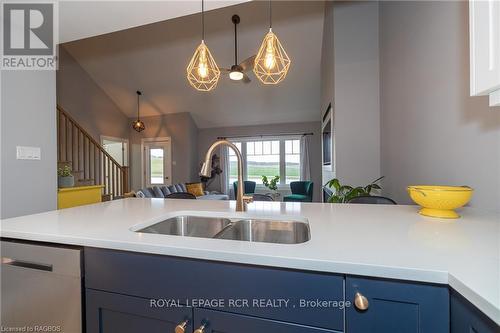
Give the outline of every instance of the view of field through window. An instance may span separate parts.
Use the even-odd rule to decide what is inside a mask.
[[[247,172],[246,180],[254,181],[258,184],[262,184],[262,175],[269,177],[280,176],[280,182],[288,184],[291,182],[300,180],[300,140],[296,139],[281,139],[279,140],[270,140],[239,142],[234,142],[243,154]],[[230,163],[229,178],[230,185],[237,180],[237,161],[236,156],[233,151],[229,148],[229,159]],[[284,175],[280,171],[282,163],[284,166]],[[280,149],[284,146],[284,154],[280,153]],[[245,149],[242,151],[242,144],[245,144]],[[284,155],[284,161],[281,156]]]
[[[161,148],[154,148],[150,150],[150,174],[151,184],[164,184],[164,150]]]

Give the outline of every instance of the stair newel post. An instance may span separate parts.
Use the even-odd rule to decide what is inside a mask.
[[[122,173],[123,181],[122,179],[123,189],[123,194],[127,193],[130,191],[129,184],[129,168],[128,166],[124,166],[123,168],[122,166]]]

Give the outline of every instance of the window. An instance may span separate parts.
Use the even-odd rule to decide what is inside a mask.
[[[272,177],[280,175],[280,141],[276,140],[270,141],[260,141],[246,142],[246,179],[256,182],[258,184],[262,184],[262,176]]]
[[[164,184],[164,152],[163,148],[151,148],[149,151],[150,155],[149,158],[150,166],[149,164],[150,176],[151,184]]]
[[[280,184],[284,185],[294,181],[300,180],[300,139],[288,137],[286,138],[274,138],[266,140],[251,138],[239,141],[231,141],[238,147],[242,154],[244,163],[244,179],[256,182],[258,185],[262,185],[262,175],[269,177],[280,176]],[[229,148],[229,185],[237,180],[237,161],[236,156],[233,151]]]
[[[300,181],[300,140],[285,140],[285,179],[286,185],[293,181]]]

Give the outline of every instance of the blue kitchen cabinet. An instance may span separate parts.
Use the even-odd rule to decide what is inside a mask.
[[[173,332],[178,324],[188,320],[185,333],[191,333],[204,324],[203,333],[223,332],[228,333],[265,333],[269,332],[298,333],[341,332],[352,333],[450,333],[450,302],[448,286],[405,281],[371,278],[364,278],[325,273],[247,265],[109,250],[85,248],[85,273],[87,333],[98,333]],[[301,300],[351,302],[353,306],[339,307],[301,307]],[[150,307],[150,299],[174,299],[187,306],[166,308]],[[285,307],[278,306],[264,307],[252,305],[253,300],[271,301],[285,298],[290,304]],[[221,300],[224,305],[193,305],[194,300]],[[251,306],[232,307],[230,300],[247,300]],[[359,310],[364,305],[367,309]]]
[[[319,300],[324,301],[342,302],[344,298],[344,276],[340,275],[219,262],[176,257],[87,248],[85,248],[85,288],[152,299],[175,299],[192,306],[272,320],[328,329],[332,331],[343,331],[344,323],[344,307],[301,306],[302,302]],[[220,304],[193,305],[194,300],[221,300]],[[243,300],[248,302],[247,306],[232,306],[231,301]],[[273,304],[280,300],[287,300],[287,304]]]
[[[287,323],[266,319],[211,310],[194,308],[194,325],[195,329],[202,329],[204,333],[214,333],[218,332],[231,333],[332,333],[335,331],[296,324]]]
[[[186,321],[186,325],[185,332],[192,332],[192,309],[188,307],[180,308],[160,308],[150,307],[150,299],[129,296],[106,292],[86,289],[86,333],[158,333],[175,332],[175,327],[180,324]]]
[[[390,332],[405,333],[450,333],[449,318],[449,291],[447,286],[423,284],[415,282],[408,282],[367,278],[346,277],[346,300],[352,302],[352,306],[346,309],[346,333],[386,333]]]
[[[450,302],[451,306],[450,310],[451,312],[451,333],[496,333],[500,332],[500,327],[479,310],[456,291],[451,290]]]

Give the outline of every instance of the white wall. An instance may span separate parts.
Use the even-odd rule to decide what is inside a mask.
[[[469,97],[468,2],[406,2],[382,2],[380,8],[381,84],[382,172],[386,177],[384,184],[384,193],[400,203],[410,203],[405,187],[411,184],[435,184],[468,185],[476,189],[471,205],[478,208],[500,211],[500,107],[489,108],[487,97]]]
[[[334,107],[334,37],[334,1],[325,1],[325,7],[322,44],[321,57],[321,67],[322,69],[320,77],[321,87],[321,107],[317,117],[321,120],[331,102]],[[335,176],[334,170],[330,168],[324,168],[322,171],[322,178],[321,180],[323,185]]]
[[[333,110],[334,114],[334,159],[335,175],[342,183],[356,185],[364,185],[380,176],[380,118],[379,95],[379,79],[378,2],[354,2],[334,2],[333,8],[334,84]]]
[[[198,130],[189,112],[178,113],[151,117],[141,117],[141,120],[145,123],[146,129],[139,133],[131,129],[130,130],[131,158],[130,162],[131,180],[132,181],[131,188],[136,191],[142,187],[141,162],[141,139],[146,138],[171,137],[172,146],[172,184],[199,181],[198,146]],[[130,118],[128,123],[132,123],[133,118]]]
[[[128,118],[108,96],[104,90],[99,86],[70,54],[66,50],[64,46],[59,46],[59,68],[56,75],[57,81],[57,103],[66,111],[99,143],[101,135],[109,136],[128,139],[130,134],[131,127],[131,123]],[[135,90],[127,92],[131,95],[136,96]]]
[[[1,166],[0,217],[5,218],[36,213],[56,209],[57,203],[57,183],[56,170],[57,166],[56,145],[56,76],[54,71],[1,71],[1,115]],[[41,160],[16,160],[16,146],[32,146],[41,148]]]

